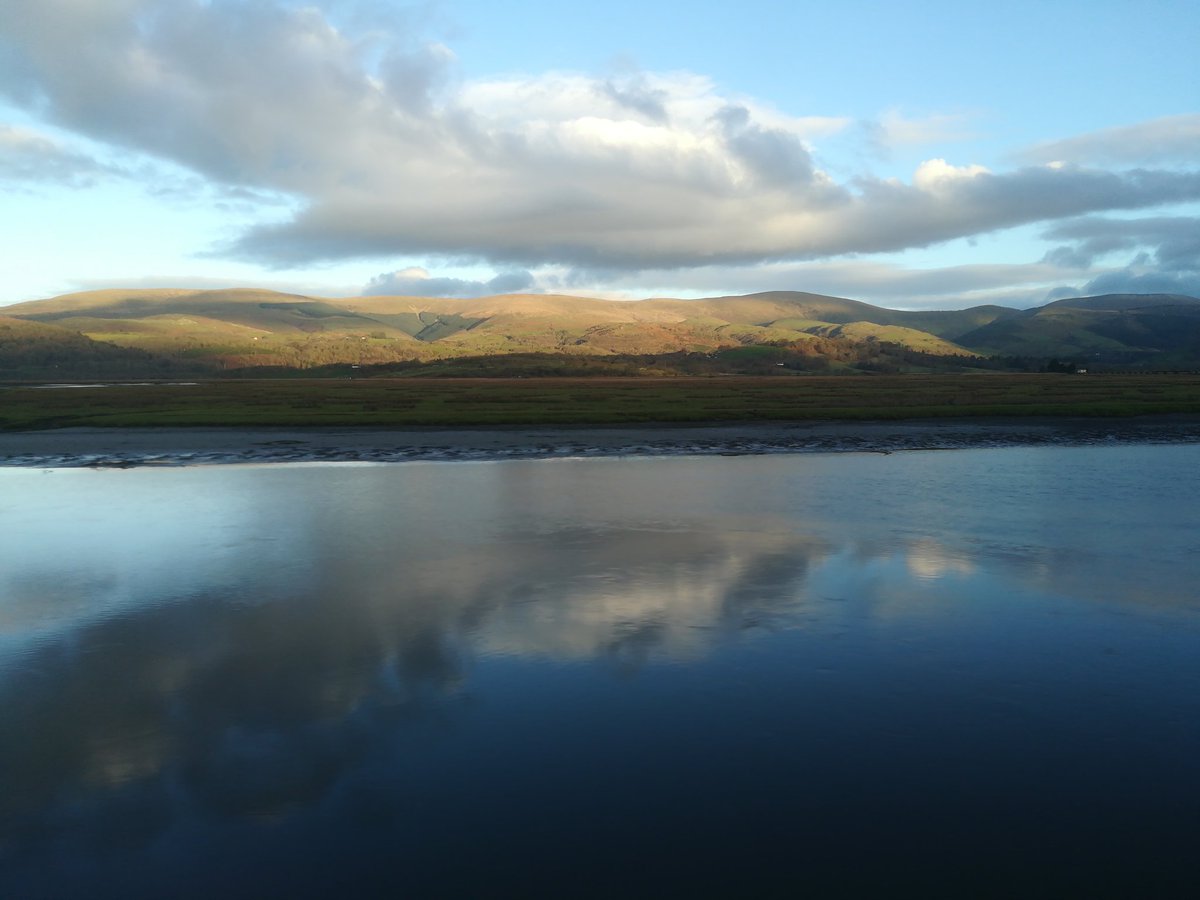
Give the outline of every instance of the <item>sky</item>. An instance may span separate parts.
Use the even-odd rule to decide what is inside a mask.
[[[117,287],[260,287],[320,296],[387,294],[457,296],[540,291],[628,299],[652,296],[695,297],[785,289],[826,293],[904,309],[959,308],[990,302],[1025,308],[1063,297],[1119,292],[1200,293],[1200,8],[1194,0],[1012,0],[1008,3],[607,0],[603,3],[473,0],[5,0],[0,3],[0,305],[84,290]]]

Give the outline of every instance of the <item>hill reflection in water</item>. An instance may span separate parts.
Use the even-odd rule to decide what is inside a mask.
[[[0,470],[0,862],[6,894],[146,896],[408,890],[418,894],[639,893],[782,890],[803,865],[810,884],[952,892],[988,878],[998,887],[1110,888],[1180,877],[1200,816],[1200,614],[1194,589],[1200,555],[1190,502],[1200,486],[1200,448],[1187,446],[973,451],[892,455],[60,471]]]

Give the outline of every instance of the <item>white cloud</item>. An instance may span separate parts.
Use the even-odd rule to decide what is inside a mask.
[[[938,158],[921,162],[913,176],[913,185],[923,191],[933,192],[954,182],[989,174],[989,170],[981,165],[955,166],[947,163],[945,159]]]
[[[1070,165],[997,172],[940,159],[924,162],[909,183],[867,177],[840,183],[821,167],[812,143],[847,126],[844,119],[791,117],[751,99],[728,94],[699,74],[647,72],[609,80],[568,73],[459,82],[450,49],[380,25],[366,38],[341,31],[316,7],[266,0],[250,4],[193,0],[123,0],[119,3],[44,0],[0,6],[0,90],[10,101],[89,138],[185,166],[212,182],[295,199],[293,216],[248,229],[223,248],[229,256],[284,268],[338,259],[429,256],[459,262],[485,262],[502,271],[550,265],[631,270],[812,259],[913,248],[1018,225],[1200,197],[1200,172],[1163,169],[1116,173]],[[917,139],[922,129],[897,119],[890,126],[899,139]],[[1053,159],[1072,159],[1059,146]],[[925,132],[948,125],[930,120]]]

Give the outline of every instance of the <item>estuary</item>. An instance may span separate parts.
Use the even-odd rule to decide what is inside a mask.
[[[0,467],[0,894],[11,897],[492,896],[1171,896],[1193,886],[1200,797],[1200,445],[1119,444],[860,453],[223,465],[120,469]]]

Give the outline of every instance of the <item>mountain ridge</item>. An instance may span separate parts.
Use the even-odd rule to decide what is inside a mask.
[[[661,297],[624,301],[556,294],[506,294],[472,298],[429,298],[399,295],[327,298],[249,288],[215,290],[166,288],[88,291],[20,303],[0,309],[10,319],[53,325],[102,343],[219,369],[267,367],[300,368],[339,364],[364,365],[530,354],[582,357],[726,353],[742,348],[784,348],[793,354],[850,359],[849,347],[867,344],[877,357],[879,346],[956,365],[987,356],[1055,358],[1110,365],[1200,365],[1200,298],[1169,294],[1116,294],[1061,299],[1023,311],[989,304],[957,310],[896,310],[842,297],[798,291],[774,291],[693,299]]]

